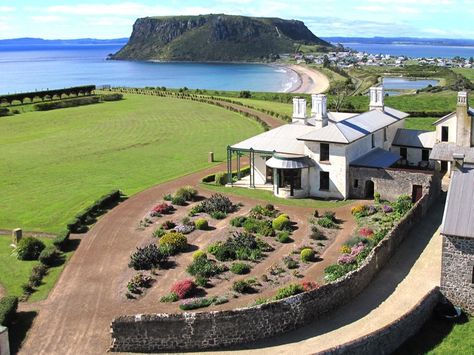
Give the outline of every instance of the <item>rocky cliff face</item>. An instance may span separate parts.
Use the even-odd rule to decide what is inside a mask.
[[[149,60],[206,61],[254,61],[261,60],[270,56],[283,53],[292,53],[298,43],[331,46],[317,37],[300,21],[271,18],[254,18],[238,16],[218,15],[203,15],[201,16],[155,17],[140,18],[135,22],[132,34],[127,44],[112,57],[116,59]]]

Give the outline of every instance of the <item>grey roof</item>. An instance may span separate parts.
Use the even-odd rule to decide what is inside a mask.
[[[291,158],[282,158],[275,156],[266,161],[266,165],[271,168],[284,169],[301,169],[310,167],[314,165],[311,159],[307,157]]]
[[[398,129],[394,138],[392,145],[397,146],[410,147],[421,148],[432,149],[435,144],[436,140],[436,132],[434,131],[415,130],[405,129]]]
[[[385,107],[384,111],[378,110],[372,110],[329,125],[317,130],[314,130],[298,138],[299,140],[310,141],[318,141],[340,143],[347,144],[390,125],[407,117],[409,115],[389,107]]]
[[[464,147],[456,145],[455,143],[442,142],[440,143],[436,143],[431,152],[429,158],[430,160],[445,161],[453,161],[453,154],[465,154],[465,163],[474,163],[474,148]]]
[[[304,155],[304,142],[298,141],[296,138],[307,133],[315,130],[314,126],[297,122],[295,123],[287,124],[273,129],[255,136],[231,146],[232,148],[236,149],[249,150],[251,149],[260,151],[273,152],[275,151],[281,153]]]
[[[441,230],[441,233],[445,235],[454,236],[467,237],[474,238],[474,209],[472,208],[474,205],[474,169],[461,168],[460,170],[454,170],[452,176],[447,198]]]
[[[401,156],[391,152],[385,150],[380,148],[375,148],[368,153],[354,160],[354,161],[350,162],[350,166],[366,167],[379,168],[388,168],[399,160]]]

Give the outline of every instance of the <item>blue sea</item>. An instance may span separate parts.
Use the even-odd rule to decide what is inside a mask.
[[[448,58],[452,58],[456,56],[467,58],[474,57],[474,47],[456,46],[442,46],[426,45],[404,44],[372,44],[350,43],[342,43],[343,46],[362,52],[366,52],[370,54],[386,54],[396,56],[405,56],[417,58],[425,57],[426,58],[435,57]]]
[[[46,48],[30,47],[12,48],[0,47],[0,94],[59,88],[90,84],[135,87],[156,86],[172,88],[178,88],[185,87],[197,89],[224,90],[241,90],[283,92],[290,90],[299,80],[297,75],[292,71],[281,67],[258,64],[220,64],[198,63],[166,63],[106,60],[107,55],[119,50],[121,46],[111,45],[90,45],[92,46],[50,47]]]

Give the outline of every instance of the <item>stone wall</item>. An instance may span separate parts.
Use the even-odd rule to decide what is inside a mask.
[[[8,330],[7,328],[0,325],[0,355],[10,355],[9,341]]]
[[[430,196],[426,194],[414,207],[371,252],[361,267],[335,282],[324,285],[317,289],[284,299],[253,307],[224,311],[171,314],[156,314],[125,316],[118,317],[111,324],[112,345],[110,350],[125,352],[146,352],[199,350],[223,347],[246,343],[284,333],[304,325],[337,308],[351,300],[364,289],[389,260],[414,224],[425,214],[429,206]]]
[[[349,194],[351,198],[366,198],[366,182],[370,180],[374,182],[374,190],[380,193],[382,199],[393,200],[403,194],[412,196],[412,189],[414,185],[421,185],[423,188],[423,194],[430,194],[434,199],[441,189],[439,176],[435,172],[431,171],[404,169],[394,169],[390,168],[384,169],[356,167],[350,167],[349,176],[350,183]],[[355,187],[355,180],[358,180],[357,187]]]
[[[452,303],[461,307],[469,313],[474,315],[474,238],[467,238],[451,236],[443,236],[442,266],[441,291]]]

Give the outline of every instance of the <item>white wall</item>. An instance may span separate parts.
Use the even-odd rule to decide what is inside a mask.
[[[455,143],[456,143],[456,132],[457,118],[455,114],[452,114],[452,116],[436,126],[436,140],[437,142],[441,142],[442,134],[442,127],[447,125],[448,129],[448,142]]]
[[[266,158],[262,156],[255,154],[255,177],[254,181],[256,185],[260,185],[265,184],[266,178]]]

